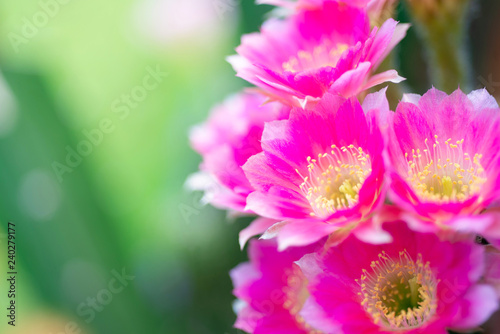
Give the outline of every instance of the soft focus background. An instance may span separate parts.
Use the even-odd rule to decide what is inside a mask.
[[[238,45],[241,34],[256,31],[270,7],[256,6],[248,0],[2,0],[0,4],[0,310],[0,333],[46,334],[81,333],[110,334],[166,333],[227,334],[238,333],[232,327],[235,318],[231,306],[233,299],[228,271],[247,257],[238,247],[237,232],[249,222],[244,219],[229,221],[223,212],[199,204],[200,194],[190,194],[182,188],[186,177],[197,169],[200,158],[189,148],[187,134],[190,127],[204,119],[212,105],[244,86],[224,59]],[[474,65],[474,89],[485,85],[495,96],[500,97],[500,42],[500,1],[482,0],[475,3],[470,28],[470,48]],[[408,78],[406,88],[421,93],[430,88],[422,49],[414,28],[398,50],[397,58],[401,74]],[[15,222],[17,231],[17,326],[15,330],[6,327],[7,285],[5,279],[7,270],[6,231],[8,221]],[[401,21],[409,22],[409,15],[400,6],[398,16]],[[489,333],[500,333],[499,326],[493,326]],[[114,279],[118,275],[131,276],[120,281]]]

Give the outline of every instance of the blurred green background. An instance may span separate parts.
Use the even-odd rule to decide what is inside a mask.
[[[0,311],[0,333],[53,334],[68,333],[169,333],[234,334],[231,287],[228,271],[247,257],[238,247],[237,233],[249,220],[228,221],[223,212],[199,204],[200,194],[190,194],[182,188],[186,177],[197,169],[200,158],[189,148],[187,134],[190,127],[204,119],[212,105],[244,86],[224,59],[238,45],[241,34],[256,31],[271,7],[254,5],[252,0],[15,0],[0,0],[0,258],[0,277],[7,276],[7,221],[16,223],[17,265],[17,325],[14,331],[6,325],[5,311]],[[500,93],[500,68],[496,61],[500,52],[498,40],[500,7],[496,0],[478,1],[472,15],[470,39],[476,87],[487,86],[495,96]],[[402,75],[408,78],[406,89],[421,93],[430,87],[425,69],[425,61],[414,30],[398,49],[397,58]],[[7,305],[7,282],[0,279],[0,309]],[[398,15],[403,22],[409,20],[402,6]],[[131,276],[121,281],[116,279],[117,275]]]

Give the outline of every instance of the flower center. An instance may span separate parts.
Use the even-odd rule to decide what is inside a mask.
[[[359,199],[359,191],[367,177],[371,174],[371,160],[369,154],[363,152],[363,148],[352,145],[339,147],[332,145],[332,151],[318,155],[317,159],[307,157],[309,175],[305,177],[301,176],[305,180],[300,186],[301,191],[310,203],[313,210],[311,216],[327,217],[332,214],[340,210],[352,207],[358,203]]]
[[[419,327],[435,314],[437,305],[436,290],[438,282],[433,273],[428,262],[424,264],[420,253],[415,263],[406,250],[399,253],[399,258],[395,260],[389,258],[385,252],[378,254],[379,260],[371,262],[371,271],[364,270],[360,280],[355,280],[361,285],[361,291],[358,295],[363,298],[361,303],[376,323],[388,330],[410,329]]]
[[[486,182],[486,175],[484,169],[480,163],[481,154],[475,154],[472,158],[468,153],[463,151],[463,145],[464,139],[452,143],[450,138],[443,142],[439,142],[437,136],[435,136],[433,146],[429,146],[428,138],[425,141],[426,148],[422,151],[413,149],[411,154],[405,153],[405,158],[408,164],[408,172],[407,181],[410,182],[417,194],[422,198],[437,202],[463,201],[478,193],[481,189],[482,185]]]
[[[347,50],[350,47],[346,44],[341,43],[331,47],[327,45],[329,43],[322,43],[321,45],[317,46],[311,51],[306,51],[302,50],[298,52],[296,56],[290,57],[288,61],[282,64],[283,70],[293,72],[315,69],[328,66],[335,67],[343,52]]]

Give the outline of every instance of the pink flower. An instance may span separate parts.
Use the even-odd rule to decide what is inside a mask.
[[[381,333],[446,334],[448,329],[463,331],[472,329],[486,321],[498,307],[498,298],[493,287],[487,284],[480,283],[485,267],[484,247],[469,241],[463,241],[455,243],[440,241],[436,235],[413,232],[402,221],[385,225],[386,230],[392,235],[394,241],[390,244],[377,246],[365,243],[351,236],[337,247],[330,248],[327,252],[306,255],[298,263],[309,282],[310,297],[303,307],[300,314],[308,324],[325,333],[364,334]],[[342,328],[338,331],[339,323]]]
[[[398,76],[396,71],[392,70],[373,76],[374,71],[394,47],[406,35],[407,25],[399,25],[392,19],[387,20],[380,29],[374,28],[370,33],[370,20],[363,9],[339,3],[335,1],[323,1],[321,7],[308,10],[302,10],[283,20],[273,18],[264,23],[261,32],[243,36],[242,43],[237,49],[238,55],[227,58],[239,76],[257,86],[270,97],[290,105],[306,107],[310,103],[316,103],[326,92],[347,97],[352,97],[369,88],[387,81],[399,82],[403,79]]]
[[[320,248],[321,244],[300,248],[290,248],[283,252],[278,252],[276,243],[270,240],[264,241],[253,240],[250,244],[249,253],[250,262],[241,264],[232,270],[230,274],[235,288],[233,292],[239,300],[235,304],[235,309],[237,316],[235,327],[250,333],[261,334],[308,334],[314,330],[297,315],[308,296],[307,284],[302,273],[299,268],[294,262],[299,260],[303,255],[314,251]]]
[[[498,225],[498,219],[483,217],[474,217],[500,198],[500,111],[494,98],[484,90],[475,91],[467,95],[458,90],[449,96],[439,90],[433,89],[421,97],[417,95],[406,95],[400,103],[395,113],[387,113],[390,165],[392,165],[391,177],[392,181],[390,197],[397,205],[421,219],[412,223],[415,227],[429,231],[437,231],[441,229],[471,231],[480,234],[489,230],[491,234]],[[479,229],[481,225],[485,230]]]
[[[296,11],[301,10],[312,10],[321,8],[325,2],[329,2],[334,1],[340,3],[365,9],[371,18],[378,18],[382,16],[382,12],[388,8],[392,7],[397,0],[298,0],[294,1],[288,0],[257,0],[257,4],[265,4],[277,6]]]
[[[317,9],[322,7],[324,2],[330,0],[294,0],[296,1],[290,0],[256,0],[256,4],[266,4],[284,8],[296,10],[309,9]],[[358,1],[366,2],[370,0],[358,0]]]
[[[299,11],[308,10],[320,10],[326,2],[336,2],[344,5],[361,8],[369,17],[371,27],[380,26],[389,18],[393,17],[395,8],[398,0],[295,0],[297,1],[289,0],[257,0],[257,4],[267,4],[280,7],[280,10],[275,11],[278,15],[285,16],[289,16],[295,14]],[[401,29],[405,29],[409,26],[401,27]]]
[[[193,189],[206,191],[205,201],[211,203],[216,207],[235,210],[240,212],[244,211],[248,194],[254,190],[246,178],[241,167],[249,157],[262,151],[260,141],[265,122],[288,117],[289,109],[277,103],[264,104],[266,99],[258,94],[250,93],[240,93],[229,98],[222,104],[214,108],[207,122],[192,129],[190,137],[192,147],[203,156],[203,162],[200,167],[202,173],[188,179],[188,186]]]
[[[379,107],[389,109],[384,91],[367,97],[365,106],[367,115],[356,99],[347,99],[327,93],[313,110],[292,109],[289,120],[274,121],[266,124],[262,138],[262,152],[250,158],[243,168],[251,184],[256,190],[247,197],[247,209],[264,217],[282,221],[266,232],[264,238],[273,237],[277,235],[280,249],[284,249],[289,246],[300,246],[312,243],[331,233],[331,241],[338,241],[369,216],[383,203],[385,195],[384,178],[385,169],[383,159],[384,141],[375,121],[375,114]]]

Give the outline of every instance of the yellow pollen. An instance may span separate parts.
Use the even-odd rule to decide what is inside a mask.
[[[371,160],[369,154],[363,152],[363,148],[352,145],[340,147],[332,145],[332,150],[327,153],[319,154],[317,158],[307,157],[308,167],[308,175],[304,177],[297,171],[304,181],[300,186],[301,191],[311,204],[312,209],[311,216],[327,217],[335,212],[352,207],[358,203],[359,199],[359,191],[367,177],[371,174]]]
[[[293,264],[293,267],[285,272],[286,283],[283,289],[283,293],[285,294],[286,298],[284,305],[290,312],[292,315],[296,315],[302,308],[309,295],[307,288],[307,280],[300,269],[297,264]]]
[[[443,142],[438,142],[438,136],[435,135],[432,145],[428,145],[431,140],[425,139],[425,149],[412,149],[411,153],[406,151],[405,156],[408,166],[407,180],[412,186],[415,192],[423,199],[441,203],[452,202],[462,202],[474,195],[478,194],[486,180],[486,173],[480,162],[482,154],[475,154],[472,158],[468,153],[463,150],[464,138],[453,143],[451,138]]]
[[[405,250],[400,252],[398,258],[392,260],[384,251],[378,255],[379,260],[371,262],[371,271],[364,270],[361,279],[357,281],[360,287],[361,304],[373,319],[375,323],[390,331],[405,330],[420,327],[435,314],[437,303],[436,293],[438,281],[431,270],[429,262],[423,263],[422,256],[418,253],[417,262],[413,261],[409,253]]]
[[[297,264],[293,264],[291,269],[286,270],[283,278],[285,283],[282,291],[285,298],[284,299],[283,307],[289,311],[292,316],[294,316],[298,323],[306,330],[308,334],[319,334],[321,333],[308,324],[299,314],[310,294],[307,288],[308,281]]]
[[[290,57],[288,61],[282,64],[283,70],[288,71],[295,72],[313,69],[328,66],[335,67],[341,56],[349,47],[348,45],[343,43],[331,46],[327,45],[330,43],[325,42],[310,51],[306,51],[304,50],[298,51],[297,55]]]

